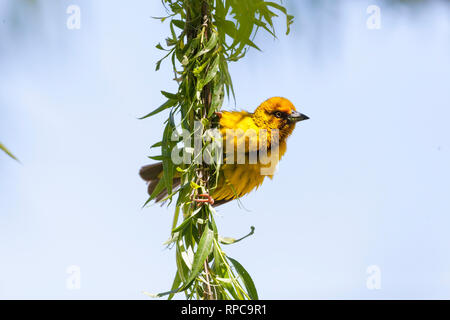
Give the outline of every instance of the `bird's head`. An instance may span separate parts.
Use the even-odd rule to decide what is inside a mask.
[[[309,117],[297,111],[295,107],[288,99],[280,97],[273,97],[262,103],[255,111],[253,115],[254,122],[261,128],[269,130],[272,129],[278,129],[280,132],[280,137],[287,138],[292,132],[297,122],[309,119]]]

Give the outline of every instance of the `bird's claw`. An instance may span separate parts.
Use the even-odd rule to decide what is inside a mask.
[[[214,204],[214,199],[208,194],[199,194],[198,197],[200,197],[193,200],[193,201],[198,203],[198,205],[205,204],[203,203],[208,203],[212,205]]]

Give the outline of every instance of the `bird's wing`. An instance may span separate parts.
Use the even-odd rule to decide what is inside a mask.
[[[223,144],[225,152],[231,148],[234,148],[234,152],[245,152],[243,153],[255,152],[259,150],[264,146],[260,142],[260,135],[263,134],[260,130],[262,130],[253,122],[252,114],[245,111],[235,111],[233,112],[223,112],[220,121],[220,131],[223,138]]]

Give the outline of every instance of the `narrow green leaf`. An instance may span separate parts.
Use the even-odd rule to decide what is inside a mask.
[[[187,218],[177,227],[172,230],[172,233],[179,232],[183,230],[192,220],[193,218],[194,217],[200,212],[202,208],[201,207],[196,210]]]
[[[161,146],[162,144],[162,142],[160,141],[158,142],[157,142],[150,147],[151,148],[156,148]]]
[[[229,279],[231,280],[230,274],[226,266],[228,262],[223,260],[222,256],[220,255],[219,250],[221,250],[217,242],[218,241],[214,241],[213,250],[214,260],[213,269],[216,275],[222,278]],[[240,299],[235,290],[232,284],[225,282],[224,284],[223,282],[223,287],[231,294],[234,299],[238,300]]]
[[[287,12],[286,8],[279,4],[272,2],[266,1],[264,2],[266,6],[271,6],[277,9],[285,14],[287,14]]]
[[[140,119],[141,120],[150,117],[159,113],[165,110],[174,106],[177,102],[177,100],[168,99],[166,102],[156,109],[148,114],[138,119]]]
[[[208,60],[206,61],[202,64],[196,67],[193,71],[194,76],[199,77],[200,75],[206,67],[208,65],[209,61]]]
[[[232,263],[236,271],[242,280],[246,288],[251,299],[256,300],[258,300],[258,296],[256,288],[252,279],[249,274],[245,269],[239,262],[234,259],[227,257]]]
[[[148,199],[144,204],[143,207],[144,207],[149,203],[164,190],[165,185],[164,184],[164,180],[162,179],[160,179],[157,185],[152,193]]]
[[[180,241],[177,242],[176,251],[177,272],[173,282],[171,290],[166,292],[155,294],[157,295],[149,294],[149,295],[153,297],[162,297],[168,295],[169,295],[168,300],[172,299],[173,295],[177,293],[181,292],[185,290],[184,286],[180,286],[181,282],[185,281],[189,271],[184,263],[184,262],[180,254],[186,250],[180,245]]]
[[[149,201],[153,200],[157,196],[164,190],[164,182],[161,178],[151,195]]]
[[[179,241],[177,241],[176,248],[176,262],[178,271],[182,282],[186,282],[187,279],[189,275],[189,270],[184,261],[182,257],[182,253],[186,251],[182,243],[182,240]],[[178,288],[181,289],[182,287]]]
[[[157,61],[155,70],[158,71],[160,68],[162,61],[168,57],[168,56],[174,52],[175,48],[172,48],[163,58],[158,61]]]
[[[177,42],[177,37],[176,33],[174,29],[174,24],[173,19],[170,24],[170,28],[172,36],[171,42],[172,40],[174,44]]]
[[[287,29],[286,34],[287,36],[290,32],[290,26],[293,22],[294,17],[293,16],[288,14],[287,11],[287,9],[281,5],[273,2],[266,2],[264,3],[268,6],[271,6],[277,9],[286,15],[286,19]]]
[[[213,49],[216,45],[218,41],[218,36],[217,32],[212,32],[211,37],[208,41],[205,47],[197,53],[194,57],[195,58],[199,57],[205,54]]]
[[[240,293],[238,294],[233,286],[233,285],[226,283],[225,282],[224,286],[232,296],[235,300],[242,300],[244,299]],[[230,274],[228,270],[227,272],[226,270],[225,275],[227,278],[228,279],[232,280]]]
[[[2,150],[4,152],[13,159],[17,161],[20,161],[4,146],[1,142],[0,145],[0,150]]]
[[[170,120],[167,124],[163,134],[162,145],[161,149],[163,158],[162,163],[163,161],[163,178],[168,195],[171,195],[172,191],[173,179],[174,167],[173,163],[171,159],[171,151],[172,144],[170,139],[172,135],[173,129],[171,121]]]
[[[155,69],[155,71],[158,71],[160,68],[161,64],[163,60],[162,58],[161,60],[157,61]]]
[[[258,50],[259,51],[261,51],[261,49],[253,42],[249,39],[247,39],[246,44],[249,45],[249,46],[254,48]]]
[[[220,55],[217,55],[210,67],[204,80],[204,85],[206,85],[215,77],[219,70]]]
[[[178,98],[178,95],[176,94],[170,93],[165,91],[161,91],[162,94],[167,98],[171,100],[176,100],[177,102]]]
[[[218,236],[218,231],[213,214],[212,215],[211,213],[210,218],[212,229],[214,233],[214,238],[217,239],[218,239],[219,235]],[[209,204],[208,204],[210,212],[213,213],[215,213],[215,211],[213,207]]]
[[[251,226],[251,231],[246,235],[238,239],[236,239],[228,237],[219,237],[219,241],[223,244],[227,245],[236,243],[254,234],[255,227],[253,226]]]
[[[200,185],[199,185],[193,181],[191,181],[190,184],[191,188],[194,189],[199,189],[200,187]]]
[[[156,161],[161,161],[165,158],[161,155],[156,155],[158,156],[148,156],[148,158]]]
[[[211,251],[214,237],[213,231],[209,228],[208,224],[206,224],[196,252],[195,251],[194,259],[191,272],[189,277],[186,282],[188,287],[192,281],[194,281],[203,268],[203,265],[206,259],[209,255]]]
[[[172,23],[177,27],[180,29],[184,30],[185,26],[185,22],[181,20],[173,19],[172,18]]]
[[[172,293],[169,294],[168,299],[169,300],[171,300],[174,296],[178,287],[179,287],[181,283],[181,279],[177,270],[171,289]]]
[[[177,289],[172,290],[158,294],[155,296],[160,297],[174,293],[182,292],[191,286],[195,279],[203,268],[203,264],[210,253],[214,237],[213,231],[206,226],[197,249],[194,256],[194,261],[192,265],[192,269],[188,278],[186,281],[182,280],[185,284]],[[177,250],[177,262],[178,270],[184,270],[185,266],[184,262],[182,262],[181,251]],[[180,274],[180,278],[183,279],[183,275]],[[177,244],[177,249],[180,248]]]

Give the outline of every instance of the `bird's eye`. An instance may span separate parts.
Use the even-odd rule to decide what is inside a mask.
[[[282,113],[279,111],[278,111],[274,113],[275,117],[280,118],[282,117]]]

